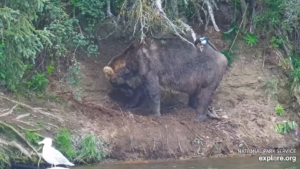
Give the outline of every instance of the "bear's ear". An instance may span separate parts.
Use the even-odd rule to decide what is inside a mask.
[[[113,75],[114,77],[114,72],[112,68],[109,66],[105,66],[103,69],[104,73],[107,79],[108,78],[109,80]]]

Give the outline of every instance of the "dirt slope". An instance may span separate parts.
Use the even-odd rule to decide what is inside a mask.
[[[222,115],[228,116],[228,119],[220,121],[214,119],[210,119],[202,123],[194,122],[195,112],[187,106],[187,95],[174,92],[172,94],[164,91],[162,102],[162,117],[152,117],[142,116],[145,105],[140,108],[129,110],[124,109],[120,106],[109,99],[107,95],[111,88],[102,71],[103,67],[107,64],[111,57],[119,53],[129,45],[121,40],[105,40],[98,44],[99,48],[100,56],[95,58],[89,57],[81,57],[81,72],[84,76],[80,86],[82,89],[82,102],[76,101],[72,95],[58,93],[67,100],[75,107],[74,112],[75,114],[71,120],[78,129],[91,132],[101,137],[105,140],[110,143],[111,152],[110,157],[116,159],[128,160],[131,159],[153,159],[173,157],[177,158],[181,157],[221,155],[235,153],[239,148],[262,148],[295,146],[300,136],[278,134],[274,130],[274,124],[283,120],[288,120],[289,117],[281,117],[277,116],[274,110],[275,104],[268,100],[265,90],[262,88],[265,81],[274,73],[267,68],[262,66],[262,52],[257,49],[253,49],[241,46],[240,53],[230,69],[229,68],[220,86],[215,93],[213,104],[216,110],[220,110]],[[219,50],[225,49],[228,44],[221,40],[221,35],[211,31],[207,31],[206,36],[209,36],[211,41],[216,45]],[[52,85],[56,84],[52,91],[60,91],[61,89],[57,82],[52,81]],[[289,97],[282,100],[292,100]],[[291,111],[286,114],[293,114]],[[282,90],[284,94],[287,91]]]

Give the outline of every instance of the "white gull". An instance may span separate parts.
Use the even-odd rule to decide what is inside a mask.
[[[61,164],[70,166],[74,166],[74,164],[70,162],[69,161],[66,157],[64,157],[62,153],[61,153],[57,150],[55,148],[51,147],[52,143],[52,139],[50,138],[45,138],[44,140],[38,143],[39,144],[44,144],[42,151],[42,156],[45,161],[50,164],[55,166]]]

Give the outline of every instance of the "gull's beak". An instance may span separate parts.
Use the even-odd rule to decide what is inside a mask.
[[[38,143],[39,145],[44,143],[42,142],[44,141],[42,141]]]

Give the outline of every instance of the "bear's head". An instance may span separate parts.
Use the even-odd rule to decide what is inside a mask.
[[[126,86],[127,85],[127,81],[131,80],[136,74],[137,63],[134,54],[134,45],[132,44],[123,52],[112,59],[108,64],[108,65],[103,68],[104,73],[106,77],[110,82],[113,87],[118,88],[122,88],[122,86]]]

